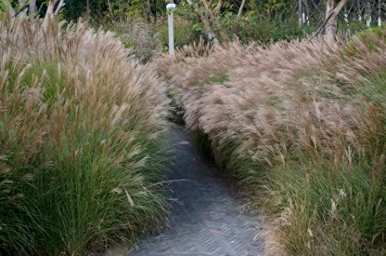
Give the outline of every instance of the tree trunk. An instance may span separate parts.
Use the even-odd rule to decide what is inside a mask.
[[[298,0],[298,15],[299,27],[302,27],[303,25],[303,2],[302,0]]]
[[[31,14],[33,15],[36,14],[37,10],[37,0],[31,0],[29,6],[30,15]]]
[[[360,21],[361,23],[362,19],[362,9],[361,0],[357,0],[357,4],[356,7],[358,14],[358,21]]]
[[[337,26],[338,16],[341,11],[348,1],[349,0],[339,0],[338,2],[335,0],[327,0],[326,7],[326,15],[325,28],[325,32],[326,40],[329,42],[334,42],[336,38],[337,30]]]
[[[309,25],[310,23],[310,7],[308,1],[304,1],[304,12],[303,10],[304,16],[304,22],[303,20],[304,24],[305,24]]]
[[[157,23],[158,14],[157,5],[157,0],[153,0],[152,5],[152,10],[154,18],[154,23]]]
[[[146,18],[149,23],[152,21],[151,12],[151,2],[152,1],[148,0],[145,3],[145,12]]]
[[[335,41],[336,34],[337,30],[337,17],[338,16],[334,15],[335,4],[336,6],[335,0],[327,0],[326,7],[326,21],[327,21],[325,29],[325,33],[327,41],[332,42],[330,41]]]
[[[382,0],[378,0],[378,26],[381,27],[382,25]]]
[[[91,13],[90,2],[89,1],[91,0],[86,0],[86,15],[87,19],[90,19]],[[110,4],[109,5],[110,7]]]
[[[372,7],[370,2],[367,2],[366,5],[365,11],[366,23],[367,27],[370,27],[372,23]]]

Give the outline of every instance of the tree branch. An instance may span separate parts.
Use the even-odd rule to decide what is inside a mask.
[[[242,0],[241,4],[239,8],[237,17],[240,17],[243,11],[246,1],[247,0]]]

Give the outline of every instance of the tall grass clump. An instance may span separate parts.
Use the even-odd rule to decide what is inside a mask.
[[[89,250],[99,250],[116,242],[133,240],[140,234],[154,227],[162,218],[165,206],[161,188],[157,184],[161,176],[160,169],[164,160],[163,137],[167,128],[166,121],[168,103],[162,84],[157,80],[155,72],[148,66],[142,66],[126,58],[130,54],[111,33],[91,30],[81,23],[66,26],[47,16],[44,20],[28,18],[5,19],[0,22],[0,209],[0,255],[84,255]]]
[[[190,53],[191,49],[180,52],[175,59],[169,66],[163,65],[161,72],[170,83],[171,89],[184,110],[184,118],[189,128],[204,133],[210,144],[215,159],[229,174],[238,180],[241,188],[251,196],[251,203],[264,206],[265,212],[271,216],[279,231],[274,234],[279,244],[284,245],[289,255],[385,255],[386,233],[386,169],[385,165],[386,141],[386,93],[385,89],[386,53],[386,29],[364,32],[346,42],[329,44],[320,39],[276,43],[266,47],[253,45],[243,46],[236,42],[225,46],[215,46],[208,54],[196,55]]]

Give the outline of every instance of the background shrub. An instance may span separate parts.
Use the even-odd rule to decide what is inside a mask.
[[[196,21],[188,19],[184,17],[179,17],[177,12],[175,19],[175,26],[174,30],[175,34],[175,48],[181,48],[185,46],[190,44],[199,42],[202,37],[203,39],[203,34],[201,25]],[[159,22],[156,26],[156,28],[160,36],[161,41],[162,45],[162,48],[165,52],[168,48],[168,29],[167,20],[165,19]]]
[[[267,17],[262,16],[258,16],[254,13],[252,13],[238,17],[231,13],[227,13],[221,20],[222,27],[226,32],[230,38],[238,38],[241,42],[246,43],[257,42],[262,44],[266,44],[282,40],[288,40],[302,38],[310,32],[312,29],[306,26],[302,28],[299,27],[296,19],[290,20],[284,22],[278,19],[267,19]]]
[[[161,54],[162,50],[162,46],[159,34],[154,26],[140,19],[126,19],[128,20],[123,20],[107,22],[101,26],[108,31],[114,31],[114,32],[123,44],[124,47],[130,50],[130,53],[138,60],[142,63],[146,63],[151,61],[154,57]]]

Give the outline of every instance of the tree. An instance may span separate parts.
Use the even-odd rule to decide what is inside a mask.
[[[201,0],[187,0],[188,4],[192,7],[194,11],[198,16],[203,26],[206,36],[209,40],[214,42],[218,42],[220,36],[220,39],[226,39],[227,35],[221,31],[220,26],[218,20],[221,14],[221,9],[223,6],[224,1],[222,0],[213,1]]]
[[[326,5],[326,16],[324,25],[325,35],[328,42],[332,42],[335,41],[336,37],[337,30],[338,16],[341,11],[342,11],[343,7],[347,4],[348,0],[327,0]]]
[[[35,14],[37,11],[37,0],[31,0],[29,6],[29,10],[31,14]]]

